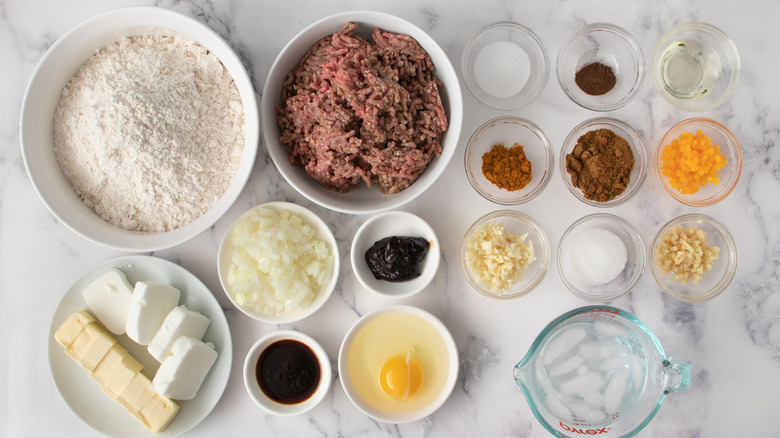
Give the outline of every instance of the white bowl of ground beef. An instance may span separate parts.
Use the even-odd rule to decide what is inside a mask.
[[[220,36],[197,20],[159,7],[132,7],[110,11],[83,22],[58,39],[40,61],[29,82],[21,110],[20,135],[24,161],[33,186],[55,217],[78,235],[105,247],[134,252],[154,251],[178,245],[209,229],[230,207],[246,185],[254,163],[259,136],[258,110],[254,89],[240,59]]]
[[[323,18],[302,30],[284,47],[271,68],[263,90],[261,109],[261,125],[265,144],[274,163],[286,180],[305,197],[324,207],[345,213],[366,214],[390,210],[413,200],[433,184],[445,169],[457,147],[463,116],[462,96],[457,74],[445,52],[428,34],[409,22],[388,14],[366,11],[351,11]],[[289,73],[298,67],[304,57],[324,38],[338,33],[345,42],[338,50],[350,49],[353,35],[373,46],[365,52],[346,50],[347,55],[359,63],[364,59],[378,59],[382,62],[369,75],[361,68],[344,70],[344,59],[323,59],[315,55],[308,56],[315,79],[306,93],[282,93]],[[405,90],[422,89],[421,93],[394,90],[396,83],[385,89],[388,74],[375,80],[384,67],[394,68],[393,61],[408,56],[419,58],[420,46],[434,66],[417,69],[411,87],[408,82],[401,85]],[[401,52],[400,56],[372,56],[388,48]],[[312,75],[308,72],[292,77],[296,87],[300,89],[301,77]],[[349,22],[357,25],[357,29],[343,30]],[[392,100],[400,95],[401,102],[408,97],[410,105]],[[399,85],[405,78],[402,72],[395,80]],[[431,70],[436,79],[429,79]],[[303,119],[303,125],[293,125]],[[348,103],[340,101],[344,95]],[[371,60],[365,65],[375,65]]]

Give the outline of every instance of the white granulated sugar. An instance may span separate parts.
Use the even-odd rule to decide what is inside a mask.
[[[229,73],[214,55],[201,46],[184,38],[161,36],[127,37],[99,51],[86,62],[63,89],[54,119],[54,151],[63,174],[88,206],[108,222],[122,229],[149,232],[161,232],[173,230],[192,222],[211,208],[225,192],[237,171],[243,152],[245,133],[243,109],[239,93]]]
[[[627,262],[627,249],[621,238],[609,230],[600,228],[585,229],[572,237],[571,246],[572,260],[580,281],[585,285],[594,286],[607,284],[616,278],[624,269]]]
[[[478,85],[485,93],[497,98],[508,98],[514,96],[522,90],[530,77],[530,58],[524,49],[515,43],[508,41],[496,41],[487,45],[480,50],[475,59],[474,66],[474,75]]]

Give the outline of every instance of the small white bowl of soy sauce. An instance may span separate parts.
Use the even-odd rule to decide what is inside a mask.
[[[280,330],[265,335],[252,346],[247,354],[244,364],[244,381],[247,391],[256,404],[269,413],[279,416],[293,416],[308,412],[323,400],[330,388],[332,379],[332,370],[330,361],[326,352],[319,343],[306,334],[292,330]]]

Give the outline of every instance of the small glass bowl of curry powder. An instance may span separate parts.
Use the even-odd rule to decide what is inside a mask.
[[[612,207],[627,202],[638,190],[646,178],[648,163],[646,150],[642,140],[637,132],[627,124],[617,119],[603,117],[588,120],[578,125],[569,133],[562,146],[559,160],[560,172],[565,184],[571,193],[582,202],[595,207]]]
[[[543,191],[549,182],[554,168],[554,154],[549,140],[539,127],[526,119],[512,116],[502,116],[488,121],[476,130],[469,140],[465,153],[465,169],[469,182],[480,195],[496,204],[513,205],[524,203],[533,199]]]

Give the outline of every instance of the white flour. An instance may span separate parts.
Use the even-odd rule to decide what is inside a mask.
[[[63,173],[86,204],[107,221],[123,229],[150,232],[170,231],[192,222],[206,212],[225,192],[237,170],[242,154],[245,137],[243,107],[236,87],[229,73],[215,56],[197,44],[181,38],[157,36],[125,38],[100,51],[86,62],[64,88],[54,117],[54,151]]]

